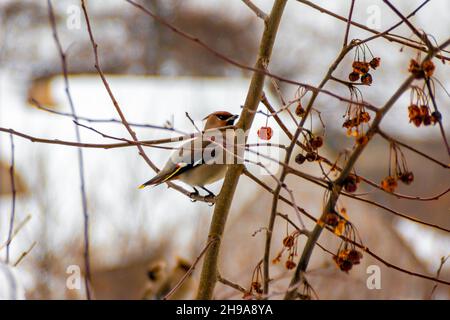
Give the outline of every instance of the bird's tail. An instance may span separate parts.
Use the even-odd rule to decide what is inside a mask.
[[[165,174],[163,175],[157,174],[156,176],[139,186],[139,189],[142,189],[148,186],[153,185],[157,185],[162,183],[166,180],[166,176]]]
[[[162,170],[154,177],[140,186],[139,185],[139,189],[142,189],[150,185],[158,185],[162,183],[167,182],[186,170],[190,166],[185,163],[178,163],[175,167],[168,170],[164,169]]]

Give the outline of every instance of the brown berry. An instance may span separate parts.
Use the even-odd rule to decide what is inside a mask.
[[[317,136],[312,138],[309,140],[310,145],[313,149],[317,149],[321,147],[323,144],[323,138],[321,136]]]
[[[300,102],[299,102],[296,108],[295,112],[297,116],[302,117],[304,116],[305,112],[305,110]]]
[[[347,192],[352,193],[356,191],[357,189],[357,185],[359,182],[359,177],[356,176],[352,174],[351,174],[343,181],[344,188]]]
[[[361,76],[361,83],[365,84],[366,85],[371,85],[372,83],[372,75],[371,77],[370,73],[366,73]]]
[[[296,263],[295,262],[291,260],[287,260],[285,264],[286,269],[291,270],[295,268],[296,267]]]
[[[364,145],[369,141],[369,137],[368,139],[367,135],[363,135],[359,136],[356,140],[356,143],[359,145]]]
[[[429,116],[429,109],[427,105],[421,105],[420,108],[420,115],[423,117],[427,116],[428,114]]]
[[[441,113],[438,111],[434,111],[433,113],[432,111],[431,118],[433,124],[434,124],[441,121],[442,117]]]
[[[308,152],[306,155],[306,160],[310,162],[316,161],[318,159],[318,155],[316,153],[312,152]]]
[[[354,249],[353,249],[349,251],[347,258],[352,264],[359,264],[363,256],[362,253]]]
[[[353,265],[351,261],[347,260],[343,260],[345,261],[341,261],[343,262],[339,264],[339,266],[341,270],[342,271],[347,272],[351,270]]]
[[[289,235],[290,236],[286,236],[283,240],[283,245],[288,248],[290,248],[294,246],[295,238],[293,236]]]
[[[369,63],[371,68],[375,70],[376,68],[380,66],[380,61],[382,60],[378,57],[374,57]]]
[[[348,77],[351,82],[355,82],[359,80],[360,76],[360,74],[358,72],[354,71],[350,73]]]
[[[338,225],[339,221],[339,217],[336,213],[332,212],[326,214],[324,222],[325,224],[330,226],[334,228],[335,227]]]
[[[371,118],[369,113],[367,112],[363,112],[359,114],[359,120],[364,123],[368,123],[369,122]]]
[[[427,126],[432,124],[432,117],[429,115],[427,115],[423,117],[423,123],[426,127]]]
[[[409,66],[408,71],[412,73],[416,79],[419,79],[424,77],[424,73],[422,69],[417,61],[411,58]]]
[[[303,164],[305,162],[306,158],[303,154],[297,154],[297,156],[295,158],[295,162],[298,164]]]
[[[382,180],[381,185],[382,189],[388,192],[394,192],[397,186],[398,185],[396,180],[395,177],[391,176],[389,176]]]
[[[413,172],[405,172],[401,174],[400,177],[399,177],[402,182],[408,185],[412,183],[414,180],[414,176]]]
[[[435,67],[434,63],[430,60],[426,60],[422,63],[422,67],[423,71],[427,77],[431,77],[433,75],[435,68]]]

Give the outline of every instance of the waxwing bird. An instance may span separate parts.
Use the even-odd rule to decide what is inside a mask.
[[[198,190],[194,187],[199,187],[204,190],[210,195],[214,194],[204,186],[224,178],[228,167],[228,164],[208,163],[204,157],[205,151],[208,147],[214,144],[211,140],[206,139],[201,136],[191,140],[184,144],[177,150],[173,153],[159,173],[151,179],[140,186],[140,189],[150,185],[157,185],[174,180],[180,180],[192,186],[195,190],[194,194],[198,194]],[[233,125],[238,116],[225,111],[218,111],[208,115],[202,120],[206,120],[204,131]],[[217,139],[214,141],[217,143]]]

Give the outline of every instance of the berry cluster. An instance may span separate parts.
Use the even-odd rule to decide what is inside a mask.
[[[243,299],[248,300],[255,298],[255,293],[257,298],[261,298],[260,297],[263,293],[262,285],[261,280],[263,277],[262,270],[261,265],[262,267],[262,261],[260,261],[255,268],[252,275],[252,281],[251,279],[250,289],[243,295]]]
[[[295,162],[298,164],[302,164],[306,161],[311,162],[321,159],[317,152],[318,149],[323,146],[324,141],[322,136],[312,134],[310,131],[306,131],[302,133],[304,134],[305,140],[304,150],[306,151],[306,154],[299,153],[295,158]]]
[[[356,88],[350,86],[350,100],[357,103],[349,103],[345,114],[344,115],[345,120],[342,126],[347,129],[347,135],[355,137],[357,144],[364,144],[367,142],[367,138],[364,134],[364,125],[368,124],[371,119],[370,114],[365,110],[364,106],[358,103],[358,101],[363,101],[361,92]]]
[[[425,105],[421,105],[419,106],[415,104],[411,104],[408,108],[408,114],[410,122],[414,124],[416,127],[420,127],[422,125],[427,126],[433,124],[433,125],[440,121],[442,117],[439,111],[430,112],[429,106]]]
[[[417,60],[421,59],[420,58],[419,56],[418,59],[411,59],[410,62],[409,66],[408,71],[413,74],[416,79],[421,79],[433,77],[432,76],[435,70],[435,66],[433,62],[429,59],[425,60],[420,64]]]
[[[363,256],[361,252],[356,250],[357,249],[345,249],[338,251],[338,252],[333,258],[333,259],[336,263],[340,269],[342,271],[347,272],[351,270],[353,266],[359,264]]]
[[[272,262],[275,264],[280,262],[284,251],[288,251],[288,257],[285,263],[285,265],[286,269],[291,270],[295,268],[297,264],[294,261],[294,259],[297,255],[297,248],[298,238],[300,234],[299,231],[295,230],[295,231],[285,237],[282,242],[283,246],[281,250],[278,254],[273,260]]]
[[[324,219],[318,222],[322,225],[326,225],[332,228],[334,233],[339,236],[345,233],[347,226],[351,226],[351,225],[348,220],[348,216],[345,208],[340,209],[340,214],[338,213],[334,210],[326,214]]]
[[[349,75],[349,81],[354,82],[360,80],[362,84],[371,85],[373,80],[372,76],[369,72],[371,67],[374,71],[380,66],[381,58],[379,57],[374,57],[369,48],[365,43],[356,47],[354,60],[352,64],[353,71]],[[369,61],[366,60],[366,49],[373,58]]]
[[[408,108],[408,112],[409,122],[414,124],[416,127],[420,127],[422,125],[427,126],[440,122],[442,117],[438,110],[431,112],[429,105],[429,97],[423,88],[416,86],[412,86],[411,91],[410,104]]]
[[[359,264],[363,256],[361,252],[357,250],[355,245],[347,239],[349,239],[356,243],[356,232],[352,224],[348,221],[347,216],[345,219],[341,217],[338,224],[338,229],[340,221],[344,221],[343,232],[340,229],[338,233],[335,228],[335,232],[338,236],[343,235],[346,239],[342,241],[338,249],[337,254],[333,255],[333,259],[341,271],[347,272],[351,270],[353,266]],[[341,215],[346,215],[345,209],[341,209]]]
[[[395,143],[391,143],[390,150],[389,175],[381,181],[381,188],[386,191],[391,193],[394,192],[398,185],[397,181],[401,181],[403,183],[407,185],[411,184],[414,180],[414,176],[413,172],[408,169],[405,156],[399,147]]]

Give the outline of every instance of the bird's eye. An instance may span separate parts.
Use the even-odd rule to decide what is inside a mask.
[[[225,115],[217,115],[217,117],[221,120],[226,120],[228,117]]]

